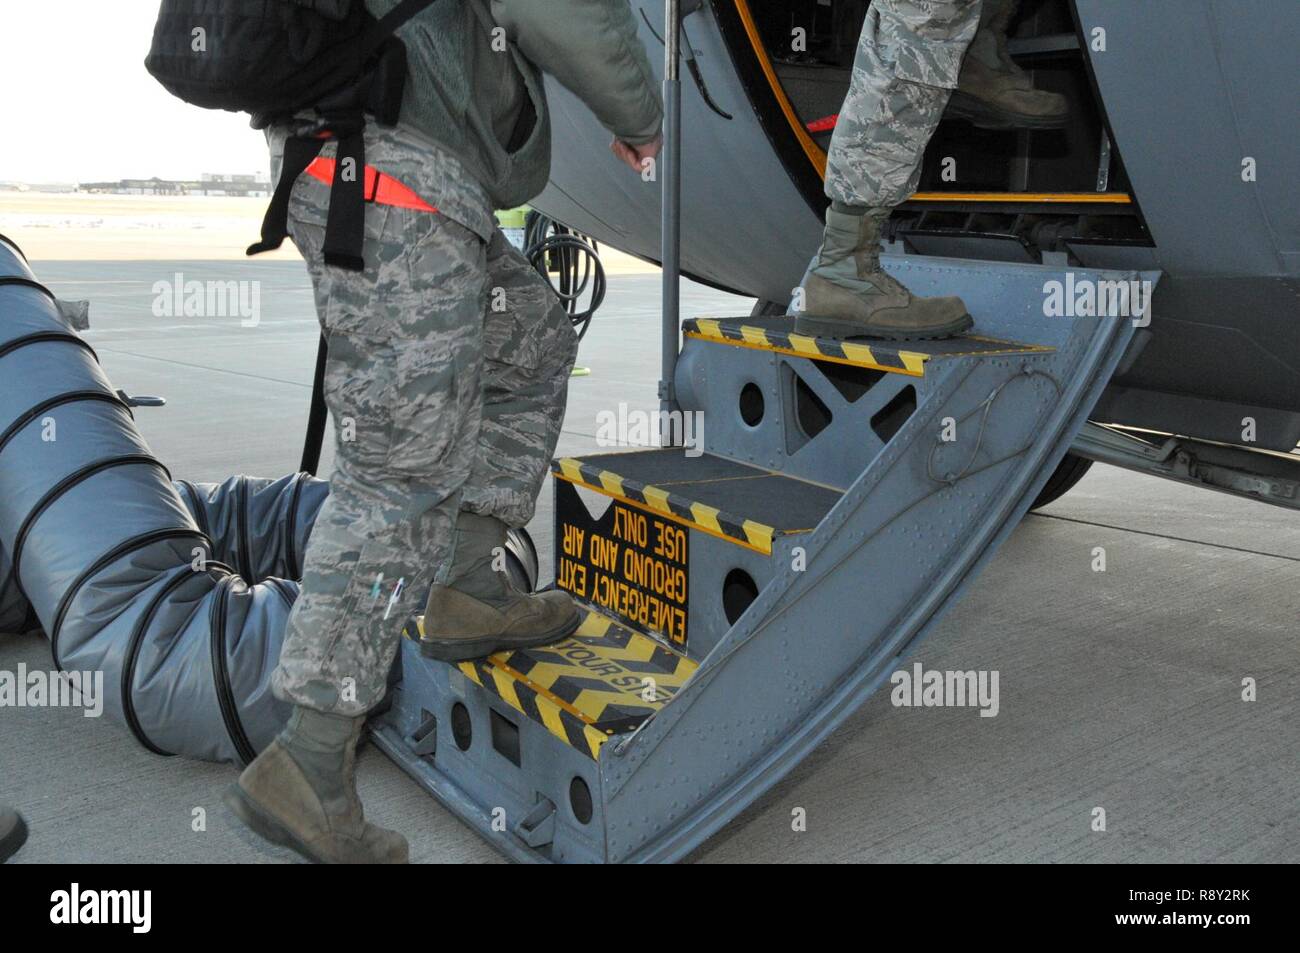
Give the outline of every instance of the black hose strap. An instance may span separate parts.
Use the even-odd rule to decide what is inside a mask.
[[[33,605],[28,601],[26,607],[25,616],[18,630],[19,634],[26,633],[41,627],[41,623]]]
[[[38,281],[24,277],[10,276],[0,276],[0,286],[13,285],[32,288],[40,291],[46,295],[51,301],[57,303],[58,299],[47,287]]]
[[[273,586],[281,597],[287,607],[291,610],[296,598],[286,589],[287,584],[285,580],[272,577],[268,579],[268,583]]]
[[[82,467],[67,476],[44,494],[24,519],[15,537],[11,555],[12,575],[20,591],[26,597],[22,589],[19,568],[26,537],[35,523],[47,508],[52,505],[67,492],[85,480],[101,472],[117,467],[137,464],[153,466],[161,470],[170,482],[170,473],[163,464],[150,455],[133,454],[101,459]]]
[[[58,650],[58,643],[65,616],[80,589],[92,578],[114,561],[157,542],[177,538],[194,538],[205,544],[208,551],[212,552],[212,545],[207,536],[192,528],[171,528],[150,531],[125,540],[95,560],[69,587],[59,602],[49,636],[54,664],[58,671],[63,671]]]
[[[255,584],[251,554],[248,543],[248,523],[247,519],[248,491],[248,479],[244,476],[238,476],[234,489],[236,539],[234,544],[238,572],[250,586]]]
[[[28,261],[27,257],[16,241],[3,234],[0,234],[0,240],[12,248],[24,262]]]
[[[154,745],[148,737],[139,721],[133,702],[134,677],[140,649],[160,605],[187,580],[199,576],[189,567],[181,567],[181,571],[154,596],[133,630],[123,662],[121,693],[124,716],[128,726],[136,740],[149,751],[163,757],[170,757],[175,755]],[[220,562],[210,559],[205,562],[204,573],[214,570],[227,576],[234,572],[231,568]]]
[[[300,501],[302,488],[308,475],[303,471],[295,476],[295,482],[290,498],[289,512],[285,522],[285,568],[287,573],[293,580],[301,582],[303,570],[297,551],[296,542],[296,535],[298,508]]]
[[[208,523],[206,509],[203,504],[197,489],[190,481],[180,479],[177,483],[193,504],[192,509],[192,514],[201,531],[207,536],[211,536],[210,528]]]
[[[13,339],[0,346],[0,358],[31,344],[55,341],[65,341],[76,345],[87,351],[98,363],[98,357],[91,345],[80,336],[68,331],[43,331],[29,334]]]
[[[43,413],[63,404],[81,401],[95,401],[109,403],[121,408],[134,419],[129,407],[121,398],[114,394],[96,390],[68,392],[46,400],[27,411],[10,425],[0,436],[0,453],[2,453],[10,439]]]
[[[221,580],[210,611],[210,650],[214,684],[227,733],[243,763],[247,765],[255,759],[256,753],[248,739],[238,713],[238,708],[230,678],[226,657],[226,639],[227,605],[231,586],[238,576],[230,575]]]
[[[160,748],[149,739],[140,722],[133,703],[134,677],[140,648],[160,605],[166,599],[186,581],[197,576],[189,566],[181,566],[175,577],[160,589],[151,600],[133,628],[124,657],[121,679],[121,695],[124,718],[129,729],[139,744],[152,753],[164,757],[172,757],[173,753]]]
[[[324,396],[324,383],[328,358],[328,340],[322,331],[318,344],[307,426],[304,439],[304,447],[300,463],[300,470],[312,475],[318,472],[327,420],[328,408]]]

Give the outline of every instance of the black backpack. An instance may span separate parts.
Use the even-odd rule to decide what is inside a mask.
[[[247,248],[249,256],[279,247],[287,235],[288,202],[293,184],[331,138],[339,140],[324,247],[325,263],[357,271],[362,270],[365,162],[363,132],[368,114],[388,127],[397,123],[407,70],[405,46],[392,33],[435,0],[404,0],[379,20],[369,14],[361,0],[163,0],[145,67],[170,92],[195,106],[251,113],[255,129],[314,109],[317,118],[286,141],[282,172],[263,223],[261,241]]]

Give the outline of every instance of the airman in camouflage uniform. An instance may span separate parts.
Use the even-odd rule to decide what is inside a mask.
[[[310,176],[300,176],[290,199],[290,233],[307,263],[328,348],[324,390],[334,424],[337,451],[330,496],[318,517],[305,561],[303,590],[290,619],[273,686],[281,699],[344,715],[362,715],[381,701],[402,626],[421,607],[433,581],[446,582],[459,512],[464,509],[519,527],[528,524],[558,438],[578,342],[568,316],[549,286],[497,229],[487,197],[456,159],[410,128],[370,126],[367,132],[367,160],[420,194],[437,197],[439,213],[379,205],[367,205],[363,273],[326,266],[321,257],[331,187]],[[277,166],[284,130],[272,136]],[[452,207],[463,224],[442,211]]]
[[[895,206],[908,199],[917,189],[925,148],[957,89],[954,114],[986,127],[1052,128],[1066,120],[1064,97],[1034,89],[1025,74],[1006,56],[1005,33],[1016,6],[1015,0],[975,0],[874,0],[866,15],[853,68],[851,86],[834,131],[826,168],[825,191],[830,200],[822,249],[804,285],[804,308],[797,324],[802,332],[834,337],[936,338],[959,333],[973,324],[960,298],[918,298],[879,267],[880,230]],[[984,33],[972,55],[966,56],[978,29]]]
[[[627,0],[444,0],[424,10],[397,32],[408,51],[408,82],[397,127],[365,129],[365,164],[415,194],[415,207],[376,201],[365,204],[363,272],[343,270],[322,261],[331,188],[311,175],[299,176],[289,201],[288,231],[307,261],[328,350],[323,393],[334,421],[337,452],[330,497],[316,520],[306,556],[302,591],[291,615],[273,688],[294,706],[288,726],[245,771],[225,799],[240,820],[267,839],[324,862],[405,862],[406,839],[367,822],[355,790],[355,749],[366,713],[382,700],[404,622],[424,608],[424,653],[448,662],[563,638],[577,626],[579,613],[565,592],[520,593],[509,584],[502,558],[507,526],[527,524],[556,445],[577,345],[575,332],[551,287],[497,229],[492,209],[518,206],[540,192],[549,175],[550,129],[541,71],[545,69],[582,98],[614,136],[614,154],[637,172],[660,148],[661,105]],[[287,124],[267,131],[277,182],[286,139],[297,131]],[[399,0],[365,0],[371,14],[382,17]],[[338,145],[330,141],[321,157],[336,160]]]

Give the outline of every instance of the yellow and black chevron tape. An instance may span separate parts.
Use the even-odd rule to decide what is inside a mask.
[[[590,463],[570,458],[561,458],[552,462],[552,472],[557,477],[747,548],[765,555],[771,555],[774,538],[787,532],[753,520],[734,517],[714,507],[671,493],[664,489],[625,478]]]
[[[759,327],[722,319],[698,318],[684,322],[685,336],[743,347],[747,347],[919,377],[924,375],[925,364],[933,356],[927,353],[798,334],[793,331]]]
[[[674,697],[698,665],[655,640],[627,628],[590,609],[575,634],[553,645],[494,655],[487,659],[459,663],[458,668],[465,676],[571,746],[594,759],[599,757],[600,748],[610,737],[632,731]]]

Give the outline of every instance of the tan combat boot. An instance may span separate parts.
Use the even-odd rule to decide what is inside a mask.
[[[1007,50],[1007,30],[1015,5],[1007,2],[998,12],[993,20],[979,29],[964,59],[957,88],[952,95],[946,113],[946,117],[966,119],[981,129],[1051,129],[1064,127],[1069,117],[1069,105],[1065,96],[1034,88],[1031,77],[1014,62]]]
[[[1008,42],[1011,21],[1019,8],[1019,0],[1002,0],[1000,6],[995,6],[987,18],[982,15],[982,20],[987,20],[976,33],[970,48],[987,64],[993,66],[1008,75],[1010,83],[1018,88],[1029,90],[1033,88],[1032,76],[1018,65],[1009,53]]]
[[[804,310],[796,317],[796,333],[839,339],[868,336],[892,339],[930,339],[948,337],[969,329],[973,323],[961,299],[954,297],[917,297],[880,268],[880,229],[892,210],[885,208],[869,209],[861,216],[831,208],[827,210],[824,238],[818,260],[804,284]]]
[[[408,843],[402,835],[366,822],[355,784],[355,749],[365,718],[328,714],[296,705],[286,728],[246,769],[222,799],[246,826],[267,841],[292,849],[310,861],[327,864],[408,864]]]
[[[507,526],[495,518],[462,511],[458,516],[453,564],[446,584],[433,584],[428,597],[420,640],[422,654],[442,661],[455,662],[484,657],[495,652],[548,644],[570,635],[581,623],[581,614],[569,595],[557,589],[528,595],[513,588],[500,560],[504,558]]]

